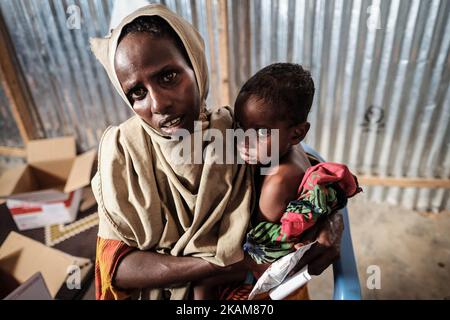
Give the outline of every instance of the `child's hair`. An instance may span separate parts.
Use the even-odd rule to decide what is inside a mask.
[[[176,46],[180,51],[188,64],[191,65],[190,59],[184,46],[181,40],[178,35],[169,24],[166,20],[158,16],[141,16],[124,26],[118,40],[118,44],[127,34],[141,32],[147,33],[156,38],[164,38],[173,40]]]
[[[248,80],[241,89],[236,100],[236,105],[241,105],[252,97],[263,100],[268,107],[276,110],[276,114],[279,120],[288,121],[293,125],[305,122],[312,105],[315,90],[313,80],[309,71],[303,69],[301,65],[290,63],[276,63],[265,67],[259,71]]]

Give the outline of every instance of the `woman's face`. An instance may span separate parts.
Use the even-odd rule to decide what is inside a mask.
[[[145,32],[137,32],[126,35],[118,45],[115,56],[115,68],[117,76],[122,88],[134,110],[139,116],[155,129],[164,134],[172,135],[179,129],[185,129],[192,133],[194,128],[194,121],[198,121],[200,110],[200,96],[194,72],[173,40],[168,38],[156,38]]]

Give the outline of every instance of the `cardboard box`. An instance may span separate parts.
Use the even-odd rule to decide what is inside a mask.
[[[37,271],[33,276],[3,299],[6,300],[52,300],[52,296],[51,296],[47,286],[46,287],[45,281],[41,273]]]
[[[8,170],[0,177],[0,198],[6,198],[8,207],[19,229],[24,230],[55,224],[68,223],[75,220],[81,198],[81,188],[90,183],[92,166],[96,157],[96,151],[92,150],[77,156],[75,138],[71,137],[35,140],[29,142],[26,147],[27,163]]]
[[[86,258],[75,257],[55,249],[50,248],[39,242],[14,232],[10,233],[0,248],[0,291],[7,295],[0,298],[17,299],[49,299],[47,298],[57,299],[61,292],[69,290],[74,291],[79,291],[84,290],[83,286],[89,286],[86,282],[93,267],[91,260]],[[80,285],[78,288],[71,286],[74,280],[80,281]],[[79,268],[78,274],[74,277],[72,272],[75,268]],[[40,277],[35,274],[40,272]]]

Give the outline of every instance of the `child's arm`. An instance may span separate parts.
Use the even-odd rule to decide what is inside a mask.
[[[302,177],[290,175],[281,168],[277,174],[270,176],[266,176],[263,182],[259,199],[258,216],[257,223],[261,221],[267,221],[275,223],[279,222],[289,202],[295,200],[297,197],[297,190]]]

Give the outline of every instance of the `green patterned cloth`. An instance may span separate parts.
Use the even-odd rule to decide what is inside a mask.
[[[347,203],[347,199],[360,191],[356,177],[352,175],[346,166],[341,164],[324,162],[312,167],[308,168],[300,185],[298,199],[290,202],[282,216],[281,223],[261,222],[247,234],[246,242],[243,249],[258,263],[271,263],[289,253],[295,251],[294,246],[298,241],[301,234],[315,224],[320,217],[326,216],[344,207]]]

